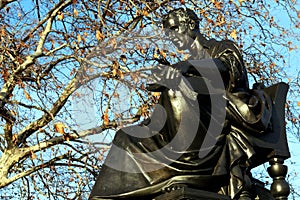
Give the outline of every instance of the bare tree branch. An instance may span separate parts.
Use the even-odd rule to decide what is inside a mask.
[[[150,71],[158,61],[165,60],[175,62],[185,56],[171,46],[148,36],[130,37],[135,33],[146,33],[151,26],[158,26],[162,16],[172,9],[179,7],[192,8],[201,19],[201,32],[205,35],[219,40],[228,39],[234,40],[242,48],[249,72],[254,82],[261,81],[268,83],[289,80],[291,97],[286,106],[287,123],[293,123],[288,132],[299,132],[299,110],[297,102],[299,87],[299,74],[289,74],[286,66],[292,66],[288,59],[293,57],[299,37],[299,10],[294,0],[276,1],[269,5],[268,1],[218,1],[144,0],[138,1],[132,0],[124,1],[108,0],[86,1],[79,0],[33,1],[0,0],[0,152],[0,187],[9,186],[0,191],[0,199],[3,192],[16,193],[16,198],[23,199],[43,195],[47,198],[60,199],[85,198],[91,189],[91,184],[101,166],[112,141],[116,129],[139,122],[149,115],[152,107],[159,99],[159,94],[153,95],[145,89],[145,81]],[[82,102],[95,109],[95,119],[87,119],[98,125],[88,130],[78,131],[79,126],[77,116],[71,111],[82,108],[72,107],[73,103]],[[288,21],[289,25],[285,28],[271,11],[278,8]],[[98,141],[90,141],[86,136],[102,133]],[[58,131],[54,126],[58,120],[64,126],[63,131]],[[137,43],[134,39],[148,39],[152,44]],[[90,108],[84,107],[79,113],[90,114]],[[69,179],[76,179],[73,183],[69,184]]]
[[[56,161],[61,160],[67,158],[68,158],[69,153],[67,153],[60,156],[58,156],[54,158],[49,161],[37,166],[35,166],[31,168],[30,169],[23,172],[19,173],[16,175],[10,178],[6,179],[3,180],[4,177],[1,177],[0,188],[1,188],[12,182],[13,182],[21,178],[33,173],[34,172],[46,167],[48,167],[56,162]]]
[[[69,83],[61,94],[56,102],[54,103],[52,108],[40,118],[26,126],[26,127],[17,134],[17,144],[19,144],[25,141],[28,136],[29,138],[29,136],[40,128],[41,128],[48,124],[66,103],[69,97],[76,89],[76,84],[78,81],[77,77],[74,77]]]
[[[66,137],[64,136],[58,136],[60,137],[56,137],[43,142],[41,142],[31,147],[29,147],[25,150],[30,151],[34,151],[32,152],[40,151],[44,149],[48,148],[55,145],[63,143],[65,140],[66,142]],[[105,130],[109,128],[111,126],[103,126],[105,125],[101,126],[90,129],[76,133],[69,133],[68,136],[69,140],[72,141],[76,140],[76,139],[85,137],[90,135],[97,134],[98,134]],[[113,125],[114,124],[110,125],[113,126]]]
[[[45,29],[41,34],[39,42],[35,52],[31,55],[26,57],[26,60],[18,67],[13,72],[8,79],[8,80],[3,86],[0,92],[0,108],[3,108],[6,102],[6,101],[12,93],[16,84],[16,76],[23,72],[26,68],[34,63],[35,59],[42,55],[42,49],[44,45],[47,36],[51,30],[52,24],[54,19],[59,11],[71,4],[72,0],[69,0],[65,1],[60,1],[53,9],[44,20],[48,22]]]
[[[0,10],[9,4],[16,1],[17,0],[0,0]]]

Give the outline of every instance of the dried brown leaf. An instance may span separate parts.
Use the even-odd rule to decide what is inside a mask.
[[[64,18],[64,13],[59,12],[58,15],[58,20],[63,20]]]
[[[29,94],[26,90],[24,90],[24,94],[26,99],[28,100],[32,100],[30,95]]]
[[[61,134],[65,134],[64,127],[65,129],[65,125],[64,124],[59,122],[59,123],[54,124],[54,128],[55,132],[57,132]]]
[[[73,11],[75,16],[78,16],[79,13],[78,12],[76,9],[75,7]]]

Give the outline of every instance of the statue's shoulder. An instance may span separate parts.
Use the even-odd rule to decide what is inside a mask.
[[[213,57],[219,57],[225,53],[229,53],[229,52],[233,53],[238,57],[240,58],[241,57],[241,53],[240,49],[236,43],[234,41],[230,40],[223,40],[219,41],[215,39],[211,39],[207,41],[207,45],[209,50],[210,50],[210,55]]]
[[[240,52],[240,48],[238,47],[237,43],[231,40],[224,40],[220,41],[224,47],[225,47],[235,50],[233,51],[237,51]]]
[[[207,39],[206,45],[210,47],[213,46],[224,46],[222,45],[236,46],[235,42],[231,40],[226,39],[224,40],[209,39],[208,41]]]
[[[239,51],[240,53],[240,48],[238,46],[235,42],[231,40],[225,39],[226,40],[216,41],[220,44],[218,44],[221,48],[226,49],[230,49],[235,51]]]

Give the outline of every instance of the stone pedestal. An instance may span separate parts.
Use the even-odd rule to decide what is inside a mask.
[[[215,193],[197,189],[191,188],[190,189],[187,185],[179,187],[175,187],[158,196],[154,198],[151,198],[151,200],[231,200],[231,198],[227,196]],[[252,198],[246,198],[241,196],[240,198],[235,200],[243,200],[247,199],[256,200],[275,200],[275,198],[271,195],[270,191],[261,186],[256,183],[253,186],[251,193]]]
[[[158,196],[153,199],[154,200],[230,200],[230,198],[226,196],[202,190],[195,189],[187,187],[181,187],[176,189],[175,189]]]

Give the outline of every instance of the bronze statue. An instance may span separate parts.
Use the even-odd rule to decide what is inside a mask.
[[[179,49],[190,49],[191,57],[186,61],[180,62],[167,68],[161,67],[148,86],[149,90],[161,92],[160,105],[166,109],[166,121],[161,120],[163,117],[154,113],[152,117],[139,125],[118,131],[113,141],[114,145],[111,149],[90,196],[91,200],[102,199],[153,199],[158,195],[170,190],[175,190],[184,185],[228,196],[232,199],[254,199],[256,194],[252,192],[253,188],[253,182],[250,171],[253,167],[268,161],[282,168],[283,160],[289,157],[285,136],[280,136],[284,132],[283,128],[274,129],[273,119],[283,120],[274,105],[278,88],[265,89],[262,84],[256,84],[251,90],[248,85],[247,74],[240,51],[234,42],[227,40],[219,42],[213,39],[208,41],[199,31],[199,20],[197,16],[192,10],[180,8],[172,11],[163,18],[163,25],[167,35]],[[218,73],[222,84],[218,87],[214,80],[209,80],[200,72],[210,71],[211,66],[218,70],[210,73]],[[126,133],[132,129],[139,130],[150,137],[138,138]],[[160,82],[171,78],[176,76],[174,87],[170,88]],[[210,128],[211,123],[217,124],[220,128],[220,133],[211,133]],[[279,191],[273,193],[280,196],[288,195],[287,188],[284,192]],[[113,164],[123,166],[123,170],[114,168]],[[207,138],[214,137],[212,142],[207,146]],[[168,144],[175,138],[177,143],[172,146]],[[273,167],[270,171],[275,175],[277,167]],[[207,147],[206,152],[202,153],[203,147]],[[217,110],[213,112],[213,106],[217,106]],[[286,185],[283,179],[279,184]],[[182,126],[181,120],[187,120]],[[120,148],[124,154],[120,157]],[[286,93],[286,86],[282,91]],[[273,137],[280,138],[275,141]],[[217,99],[214,103],[211,99]],[[225,117],[221,118],[223,112]],[[281,145],[278,150],[277,145]]]

